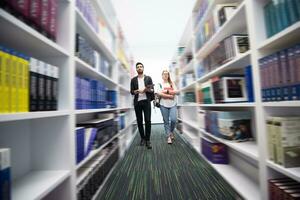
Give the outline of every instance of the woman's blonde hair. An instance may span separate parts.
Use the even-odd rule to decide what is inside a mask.
[[[162,76],[165,72],[168,73],[168,82],[170,85],[172,89],[173,87],[173,83],[171,79],[169,71],[165,69],[165,70],[162,71]]]

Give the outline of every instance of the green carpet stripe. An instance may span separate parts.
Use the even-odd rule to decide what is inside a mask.
[[[149,150],[144,147],[139,146],[139,134],[134,140],[131,146],[123,158],[118,164],[101,191],[97,199],[100,200],[187,200],[209,199],[214,200],[222,199],[227,200],[242,199],[238,193],[203,159],[177,135],[175,142],[171,145],[167,145],[164,133],[163,125],[153,125],[151,139],[153,150]]]

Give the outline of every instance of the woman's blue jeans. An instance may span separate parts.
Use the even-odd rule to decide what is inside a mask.
[[[169,134],[174,132],[172,131],[174,131],[177,119],[177,106],[170,107],[165,107],[161,105],[160,108],[162,115],[164,123],[165,132],[168,138],[171,135]]]

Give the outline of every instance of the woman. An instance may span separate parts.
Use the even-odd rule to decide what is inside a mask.
[[[174,140],[174,131],[177,119],[177,100],[176,96],[179,92],[177,88],[170,78],[170,74],[168,70],[163,70],[162,75],[162,79],[163,79],[162,83],[158,84],[157,93],[160,97],[161,98],[160,103],[160,108],[164,122],[164,126],[166,135],[167,135],[167,142],[168,144],[172,144],[172,140]]]

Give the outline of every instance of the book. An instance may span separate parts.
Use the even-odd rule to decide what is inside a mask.
[[[224,112],[218,111],[217,113],[218,127],[219,133],[219,137],[229,140],[236,141],[245,141],[253,139],[251,125],[252,121],[251,120],[252,116],[250,112],[246,111],[236,111]]]
[[[201,140],[201,150],[203,155],[210,161],[215,164],[227,164],[229,163],[229,159],[227,150],[227,146],[221,143],[217,142],[215,142],[207,138],[202,137]]]
[[[229,6],[222,6],[218,11],[218,19],[219,27],[223,25],[231,16],[235,13],[236,7],[235,5],[231,6],[227,5]]]
[[[51,110],[57,110],[58,108],[58,90],[59,84],[58,86],[59,82],[59,68],[56,66],[52,66],[51,77],[51,90],[52,88],[51,95]]]
[[[253,82],[252,67],[251,65],[247,66],[246,66],[244,70],[245,78],[245,82],[247,95],[246,95],[248,99],[248,102],[255,102],[253,86]]]
[[[83,127],[78,127],[75,129],[76,133],[75,137],[76,145],[76,164],[80,163],[84,158],[85,156],[86,151],[85,150],[85,128]]]
[[[10,154],[10,149],[6,148],[1,148],[0,151],[0,199],[3,200],[9,200],[12,198],[11,195],[11,184],[12,182],[11,177],[11,173]]]
[[[4,72],[5,67],[4,62],[4,52],[3,48],[5,47],[0,46],[0,92],[3,96],[4,92],[4,76],[5,70]],[[4,111],[3,98],[0,98],[0,113],[4,113]]]
[[[97,134],[97,129],[95,128],[87,128],[86,127],[84,136],[85,140],[85,146],[84,144],[85,148],[85,157],[88,156],[91,151],[92,150],[93,150],[95,146],[95,142]]]
[[[52,66],[49,64],[45,64],[45,94],[45,110],[47,111],[51,110],[51,106],[52,94],[51,95],[52,89],[52,72],[51,74]]]
[[[274,125],[275,125],[276,143],[276,154],[277,158],[276,160],[278,164],[282,165],[287,168],[290,167],[295,167],[300,166],[300,139],[299,135],[300,125],[300,117],[273,117]]]
[[[30,92],[30,106],[29,110],[32,111],[38,111],[38,83],[39,85],[38,78],[38,68],[37,59],[31,57],[30,60],[30,78],[29,80],[30,84],[29,88]]]
[[[41,0],[30,0],[29,13],[29,19],[31,23],[34,28],[39,30],[41,27],[41,14],[42,10],[41,12],[42,7],[41,2],[42,4]]]
[[[45,92],[46,72],[46,63],[45,63],[42,61],[38,60],[37,63],[37,71],[38,75],[37,79],[38,83],[37,93],[38,99],[38,105],[37,107],[38,111],[44,111],[45,109]]]

